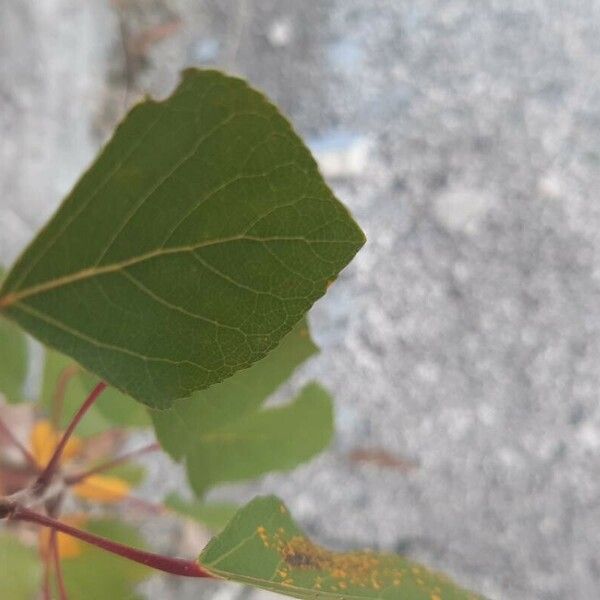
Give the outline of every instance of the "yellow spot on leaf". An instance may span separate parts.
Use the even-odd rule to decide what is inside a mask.
[[[73,487],[74,493],[80,497],[89,500],[108,503],[118,502],[130,494],[130,485],[125,481],[119,478],[115,477],[96,475],[91,475],[78,484]]]

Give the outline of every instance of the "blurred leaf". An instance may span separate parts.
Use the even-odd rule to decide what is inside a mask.
[[[231,503],[221,503],[213,502],[209,503],[199,502],[186,502],[175,494],[167,496],[164,503],[166,507],[183,516],[188,517],[205,525],[210,529],[217,531],[223,529],[239,509],[239,506]]]
[[[146,469],[142,466],[132,462],[128,462],[117,466],[104,472],[104,474],[119,478],[124,480],[130,484],[130,486],[135,487],[139,486],[144,480],[146,476]]]
[[[23,400],[23,388],[27,374],[28,364],[28,354],[26,337],[18,327],[6,320],[0,318],[0,394],[4,395],[8,402],[15,403]],[[0,283],[5,275],[0,266]]]
[[[153,574],[151,570],[143,566],[116,556],[90,545],[81,542],[81,554],[75,558],[63,559],[62,565],[66,586],[70,597],[75,599],[96,600],[115,600],[139,598],[135,591],[135,586],[143,580]],[[94,520],[86,524],[85,529],[93,533],[127,545],[144,548],[145,544],[134,528],[114,520]]]
[[[331,552],[311,542],[296,525],[280,500],[274,497],[261,497],[254,500],[240,511],[221,534],[211,541],[199,557],[200,564],[215,576],[301,599],[328,598],[335,600],[355,599],[414,600],[481,600],[481,597],[458,587],[444,575],[434,572],[419,564],[399,556],[366,551],[346,553]]]
[[[71,359],[51,349],[47,349],[46,353],[40,401],[50,415],[53,411],[53,400],[57,384],[62,374],[68,369],[75,371],[74,375],[69,378],[65,388],[59,428],[64,429],[98,381],[98,378],[86,372]],[[110,387],[105,390],[100,398],[87,414],[78,427],[77,433],[84,437],[101,433],[113,426],[130,427],[145,427],[151,424],[146,409],[131,398],[123,394],[114,388]]]
[[[209,388],[195,393],[191,399],[175,401],[170,410],[149,410],[160,444],[176,461],[195,451],[199,436],[213,431],[238,419],[260,407],[272,393],[276,391],[292,374],[301,364],[318,351],[311,338],[306,320],[304,318],[282,341],[269,355],[256,363],[250,368],[239,372],[230,378]]]
[[[187,451],[186,464],[189,482],[193,490],[200,496],[217,483],[246,480],[274,470],[289,470],[310,459],[327,447],[333,434],[332,402],[326,391],[316,384],[310,384],[302,390],[298,397],[289,405],[251,413],[243,418],[198,436],[194,445]]]
[[[41,562],[36,550],[23,545],[20,541],[3,530],[0,534],[0,599],[5,600],[33,600],[38,592],[41,580]]]
[[[326,186],[308,149],[273,105],[241,80],[213,71],[188,70],[172,96],[163,102],[146,100],[131,111],[95,162],[7,276],[0,292],[0,311],[47,344],[66,353],[107,382],[152,407],[168,407],[175,400],[223,380],[265,356],[300,319],[365,242],[363,233]]]

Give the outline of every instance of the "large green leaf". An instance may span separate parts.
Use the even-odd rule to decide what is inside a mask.
[[[192,397],[192,401],[184,400],[175,401],[171,409],[150,411],[157,435],[162,447],[177,461],[196,451],[199,438],[230,424],[259,408],[271,394],[287,381],[296,368],[318,351],[312,340],[306,321],[303,319],[282,341],[276,349],[249,369],[240,371],[230,378],[207,389],[196,392]]]
[[[13,403],[22,400],[23,394],[23,387],[27,373],[28,361],[27,344],[24,333],[14,325],[5,320],[0,320],[0,393],[5,397],[7,401]],[[0,282],[2,281],[4,274],[3,270],[0,266]]]
[[[308,150],[274,106],[241,80],[213,71],[188,70],[173,96],[162,102],[147,100],[132,110],[96,161],[13,268],[0,291],[0,311],[47,344],[71,356],[116,387],[151,406],[162,407],[220,381],[264,356],[292,328],[365,242],[362,232],[325,184]]]
[[[53,411],[54,397],[58,380],[67,368],[76,372],[68,381],[65,388],[60,415],[60,427],[64,429],[97,382],[97,378],[82,369],[71,359],[55,351],[48,349],[45,356],[45,360],[40,401],[50,415]],[[97,434],[106,430],[115,425],[123,427],[142,427],[150,425],[150,420],[144,407],[116,389],[109,386],[103,393],[99,399],[86,415],[78,427],[77,434],[84,437]]]
[[[361,599],[408,600],[481,600],[480,596],[460,588],[445,576],[400,556],[373,553],[369,551],[342,553],[331,552],[311,542],[295,524],[282,502],[274,497],[262,497],[254,500],[240,511],[221,534],[211,541],[199,557],[200,564],[215,576],[303,599],[326,598],[338,600]]]
[[[62,560],[62,568],[69,597],[90,600],[109,600],[132,599],[140,597],[135,592],[135,586],[153,573],[150,569],[106,552],[90,545],[80,542],[81,554],[74,558],[66,558]],[[139,548],[144,547],[144,543],[134,528],[117,521],[107,519],[90,521],[84,528],[89,531],[106,538]]]
[[[41,578],[41,563],[40,558],[36,550],[26,546],[7,532],[0,532],[0,599],[5,600],[34,600],[39,589]]]

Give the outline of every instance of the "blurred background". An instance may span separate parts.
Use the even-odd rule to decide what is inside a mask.
[[[445,570],[462,583],[497,600],[595,599],[600,588],[600,413],[597,393],[600,389],[600,2],[593,0],[325,0],[321,1],[265,0],[0,0],[0,263],[9,264],[56,207],[132,103],[144,93],[167,96],[185,66],[214,66],[248,78],[280,106],[317,155],[323,174],[366,231],[369,243],[310,314],[313,333],[323,352],[295,377],[296,385],[317,377],[336,398],[337,435],[329,452],[297,470],[226,490],[227,496],[245,500],[260,492],[278,493],[317,541],[339,548],[362,546],[403,552]],[[177,582],[177,594],[154,581],[144,587],[149,598],[240,598],[259,593],[223,586],[210,589],[197,582]],[[183,484],[180,474],[166,475],[157,461],[149,496]]]

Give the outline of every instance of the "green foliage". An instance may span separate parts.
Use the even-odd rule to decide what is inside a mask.
[[[7,600],[31,600],[36,597],[41,576],[41,566],[37,552],[33,549],[26,546],[7,532],[0,530],[0,597]]]
[[[115,425],[133,427],[153,423],[161,445],[175,460],[184,461],[192,488],[199,497],[215,484],[249,479],[272,470],[290,469],[325,448],[333,433],[332,404],[328,394],[316,384],[309,384],[289,404],[265,408],[265,401],[316,351],[303,316],[364,243],[363,233],[324,183],[307,148],[275,107],[243,81],[212,71],[189,70],[172,96],[162,102],[147,100],[131,111],[104,150],[10,272],[0,289],[0,312],[51,347],[46,356],[41,403],[51,414],[59,408],[63,429],[96,382],[93,372],[111,385],[87,415],[77,433],[91,436]],[[239,511],[233,505],[184,501],[174,495],[165,503],[173,511],[216,528],[229,524],[203,551],[198,562],[212,575],[299,598],[414,600],[479,600],[443,576],[403,557],[367,552],[335,553],[315,545],[298,529],[282,502],[273,497],[258,498]],[[135,586],[149,574],[146,568],[77,541],[81,549],[62,561],[66,584],[72,597],[101,600],[136,597]],[[2,598],[18,600],[34,597],[40,578],[39,565],[30,549],[2,532],[0,546]],[[4,319],[0,323],[0,391],[11,401],[20,401],[27,367],[26,337]],[[117,521],[93,520],[84,526],[93,533],[136,547],[143,545],[133,528]],[[82,499],[123,500],[129,488],[112,480],[113,490],[74,488]],[[144,474],[138,467],[123,464],[110,473],[135,485]],[[54,401],[56,385],[66,370],[73,371],[61,402]]]
[[[220,482],[248,479],[273,470],[289,469],[315,455],[329,443],[333,430],[331,402],[326,392],[315,385],[308,386],[290,405],[266,410],[260,410],[266,399],[284,383],[298,366],[315,353],[317,349],[310,337],[307,323],[303,320],[284,339],[279,346],[266,357],[251,367],[212,387],[195,393],[190,401],[176,401],[171,409],[151,412],[160,444],[177,460],[185,459],[189,481],[197,494],[201,495],[210,487]]]
[[[222,380],[266,355],[300,319],[365,242],[361,230],[325,184],[307,148],[274,106],[241,80],[213,71],[188,70],[174,94],[164,102],[146,101],[131,111],[104,150],[8,275],[0,292],[0,311],[47,344],[72,357],[118,389],[153,407],[167,407],[176,400]]]
[[[303,389],[297,398],[289,405],[256,412],[198,437],[194,450],[188,454],[186,465],[191,486],[198,495],[202,495],[208,488],[220,482],[231,482],[255,477],[271,471],[291,469],[322,451],[329,443],[333,433],[333,424],[331,400],[326,392],[319,385],[311,384]]]
[[[216,430],[260,408],[267,398],[281,386],[301,364],[318,351],[311,338],[306,320],[303,319],[282,341],[277,348],[264,358],[248,369],[240,371],[230,378],[207,389],[196,392],[190,400],[175,401],[170,409],[149,411],[162,447],[176,460],[180,460],[192,452],[199,436]]]
[[[23,388],[27,372],[27,344],[25,336],[21,330],[6,320],[0,320],[0,394],[4,395],[7,401],[13,403],[17,402],[23,399]],[[0,266],[0,283],[5,274]]]
[[[267,590],[303,599],[324,598],[342,600],[355,598],[395,600],[481,600],[481,597],[460,588],[446,577],[400,556],[373,553],[368,551],[345,553],[331,552],[311,542],[295,524],[282,502],[274,497],[259,497],[240,510],[223,532],[211,541],[199,557],[201,566],[218,577],[247,584]]]

